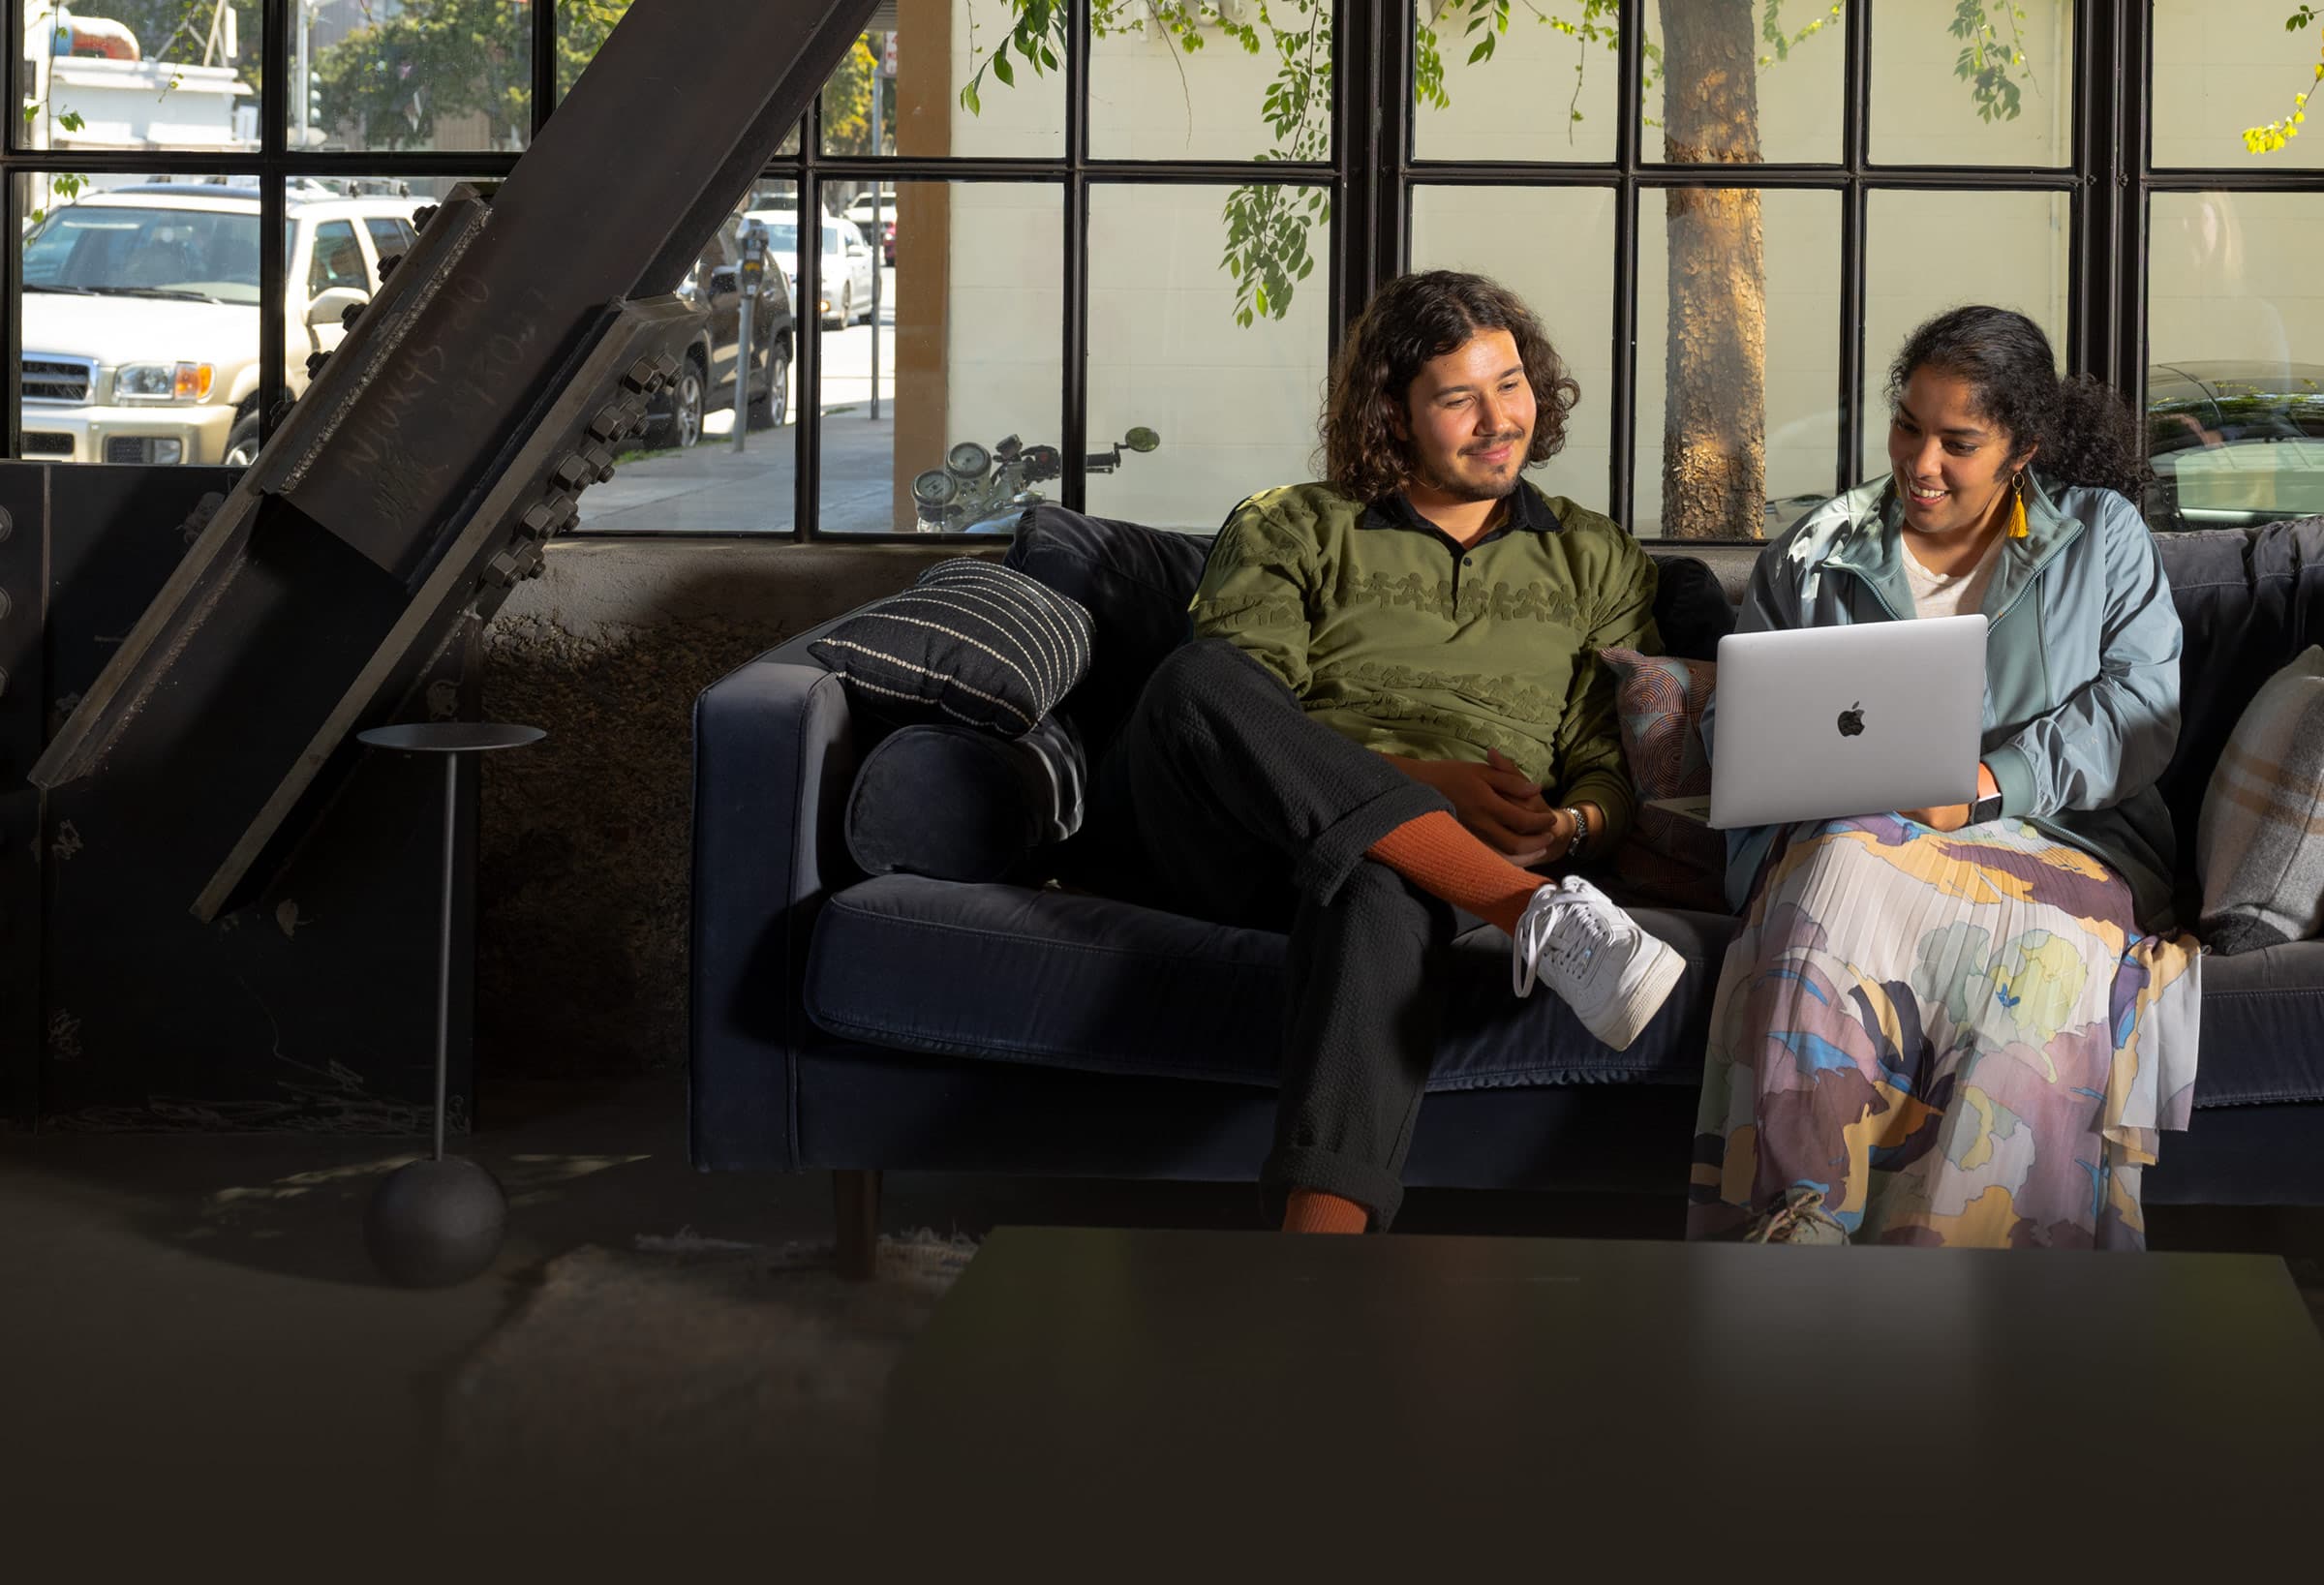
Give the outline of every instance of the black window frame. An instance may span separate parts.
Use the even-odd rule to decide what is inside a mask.
[[[1842,207],[1834,490],[1854,484],[1868,417],[1864,319],[1870,195],[1888,190],[2051,192],[2068,196],[2071,218],[2064,358],[2068,371],[2097,375],[2143,407],[2146,378],[2148,237],[2155,195],[2203,192],[2324,194],[2324,171],[2260,167],[2156,168],[2153,161],[2153,5],[2073,0],[2072,151],[2061,167],[1881,165],[1871,158],[1872,6],[1852,0],[1842,13],[1842,148],[1837,162],[1688,166],[1648,160],[1642,145],[1640,56],[1648,0],[1619,0],[1616,154],[1594,164],[1422,160],[1415,157],[1413,0],[1338,0],[1333,20],[1335,75],[1331,158],[1313,164],[1094,158],[1090,152],[1088,12],[1076,7],[1061,66],[1065,110],[1060,151],[1047,158],[835,156],[822,152],[819,100],[799,128],[796,151],[768,162],[762,180],[792,183],[801,214],[818,212],[832,183],[1029,182],[1062,192],[1061,503],[1086,504],[1088,226],[1092,189],[1109,185],[1268,183],[1328,187],[1332,197],[1326,334],[1334,346],[1356,309],[1408,261],[1414,191],[1420,186],[1598,187],[1615,194],[1611,385],[1600,398],[1610,404],[1607,512],[1628,523],[1635,503],[1638,225],[1644,196],[1673,186],[1740,187],[1834,191]],[[471,151],[314,151],[288,147],[291,0],[263,0],[259,151],[235,156],[154,150],[71,155],[24,147],[22,118],[10,114],[0,154],[11,234],[22,234],[22,173],[257,174],[263,233],[260,332],[261,423],[269,433],[283,398],[286,183],[300,175],[505,177],[522,154]],[[795,495],[792,526],[732,535],[855,544],[927,543],[929,535],[819,531],[822,415],[817,400],[794,403]],[[536,0],[532,9],[532,141],[556,108],[559,0]],[[1,318],[7,456],[21,457],[21,295],[12,262]],[[803,304],[818,290],[821,256],[803,235],[789,271]],[[820,385],[820,335],[797,337],[794,376],[803,394]],[[12,47],[0,61],[11,104],[21,104],[21,54]],[[6,0],[7,26],[21,40],[24,0]]]

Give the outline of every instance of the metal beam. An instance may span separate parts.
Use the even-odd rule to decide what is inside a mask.
[[[540,539],[571,524],[574,495],[610,472],[610,445],[638,424],[690,312],[662,296],[674,290],[862,30],[875,0],[815,0],[741,8],[712,0],[658,0],[629,11],[489,203],[466,188],[445,202],[88,693],[31,774],[43,788],[90,776],[210,777],[218,867],[193,906],[202,920],[233,905],[288,855],[341,778],[354,729],[395,716],[430,658],[540,564]]]

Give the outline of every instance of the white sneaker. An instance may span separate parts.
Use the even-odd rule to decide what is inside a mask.
[[[1582,1023],[1610,1049],[1627,1050],[1660,1008],[1684,972],[1684,960],[1671,947],[1645,932],[1592,883],[1570,875],[1553,887],[1542,887],[1529,900],[1514,935],[1513,987],[1518,996],[1529,996],[1538,974],[1575,1012]]]

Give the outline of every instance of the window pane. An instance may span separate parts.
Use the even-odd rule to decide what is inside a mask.
[[[1054,184],[906,182],[894,192],[895,264],[856,223],[842,219],[823,229],[837,246],[824,252],[819,527],[824,533],[910,533],[916,528],[914,478],[928,474],[926,525],[932,532],[1008,532],[1022,508],[1012,499],[1025,491],[1055,498],[1062,404],[1062,190]]]
[[[1418,159],[1466,161],[1608,162],[1616,157],[1617,26],[1611,18],[1575,20],[1557,10],[1512,7],[1505,33],[1493,32],[1493,9],[1459,11],[1416,7],[1415,154]],[[1489,35],[1493,49],[1484,59],[1471,59]],[[1569,21],[1571,33],[1553,24]]]
[[[1868,213],[1861,479],[1887,475],[1888,367],[1911,332],[1934,314],[1959,304],[1987,303],[2023,312],[2044,330],[2062,361],[2064,357],[2070,239],[2070,206],[2066,195],[2035,192],[1943,193],[1887,190],[1871,193]],[[1932,247],[1930,239],[1971,237],[1979,239],[1976,248]]]
[[[1832,492],[1839,441],[1838,385],[1840,197],[1834,192],[1670,189],[1642,196],[1638,250],[1638,389],[1634,532],[1641,535],[1746,538],[1777,533]]]
[[[797,196],[792,183],[762,181],[710,237],[677,291],[705,314],[678,380],[649,405],[646,433],[616,457],[617,476],[581,494],[578,531],[631,533],[771,532],[788,533],[795,523],[797,302]],[[749,233],[753,227],[764,229],[766,249],[749,306],[749,379],[740,388],[746,425],[741,452],[734,449],[738,389],[735,375],[744,355],[744,292],[752,283]]]
[[[985,0],[896,0],[893,31],[868,31],[825,89],[822,111],[826,153],[872,153],[869,137],[871,95],[879,92],[887,132],[879,152],[912,157],[1057,157],[1064,148],[1064,5],[1055,6],[1053,30],[1038,44],[1048,51],[1028,60],[1010,32],[1016,9]]]
[[[2023,0],[1970,8],[1950,0],[1888,0],[1865,14],[1872,28],[1871,157],[1880,164],[2049,167],[2067,165],[2072,158],[2072,0]]]
[[[2148,515],[2157,528],[2233,527],[2324,511],[2324,301],[2312,264],[2324,236],[2324,194],[2155,194],[2150,246],[2148,422],[2156,481]]]
[[[1643,7],[1646,22],[1644,101],[1651,120],[1643,132],[1642,153],[1648,160],[1707,161],[1754,157],[1767,163],[1836,163],[1842,156],[1845,47],[1840,5],[1783,9],[1746,4],[1718,6]],[[1675,32],[1667,31],[1664,21],[1674,15],[1684,24]],[[1749,87],[1750,94],[1723,92],[1728,83]]]
[[[1450,268],[1486,274],[1519,294],[1535,312],[1581,392],[1570,416],[1564,448],[1529,476],[1549,493],[1567,495],[1593,511],[1606,509],[1609,475],[1614,194],[1603,188],[1527,189],[1424,186],[1413,189],[1412,269]]]
[[[1328,359],[1330,243],[1318,193],[1311,189],[1164,185],[1100,185],[1090,194],[1087,440],[1101,455],[1137,426],[1159,432],[1159,455],[1123,451],[1118,468],[1088,476],[1090,510],[1155,526],[1210,532],[1244,496],[1264,488],[1310,479]],[[1313,271],[1261,305],[1220,264],[1232,212],[1243,216],[1263,246],[1280,253],[1304,248]]]
[[[1329,161],[1330,149],[1332,0],[1271,0],[1264,6],[1242,0],[1205,4],[1095,6],[1090,47],[1090,140],[1092,153],[1101,158]]]
[[[256,447],[261,240],[257,178],[233,178],[235,185],[188,179],[177,183],[60,173],[18,176],[20,202],[42,217],[28,228],[20,244],[23,456],[34,460],[160,465],[245,460]],[[285,350],[303,386],[307,348],[294,342]]]
[[[290,6],[292,80],[288,108],[289,147],[298,149],[517,151],[526,146],[532,118],[533,7],[529,5],[477,4],[473,0],[407,0],[389,7],[371,0],[321,0]]]
[[[259,144],[259,96],[261,77],[260,0],[233,0],[224,10],[178,0],[147,0],[72,8],[24,0],[27,32],[21,84],[27,109],[20,136],[25,148],[111,152],[143,148],[255,154]]]
[[[2307,123],[2278,149],[2257,154],[2244,146],[2244,131],[2308,112],[2309,106],[2298,97],[2324,87],[2315,77],[2319,62],[2314,29],[2288,34],[2283,24],[2290,9],[2279,0],[2156,0],[2153,12],[2154,50],[2153,155],[2156,168],[2250,166],[2255,168],[2315,168],[2324,165],[2324,135]]]

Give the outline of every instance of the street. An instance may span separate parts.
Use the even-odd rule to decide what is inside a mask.
[[[730,408],[707,413],[704,438],[698,447],[635,455],[620,463],[614,479],[582,495],[580,532],[674,533],[791,532],[793,513],[797,425],[749,436],[741,455],[731,449],[734,415]],[[820,528],[827,533],[881,533],[895,529],[893,486],[894,269],[882,269],[879,345],[879,418],[871,417],[872,330],[869,322],[822,332],[819,348],[823,363]],[[788,412],[797,414],[799,395],[795,376]]]

